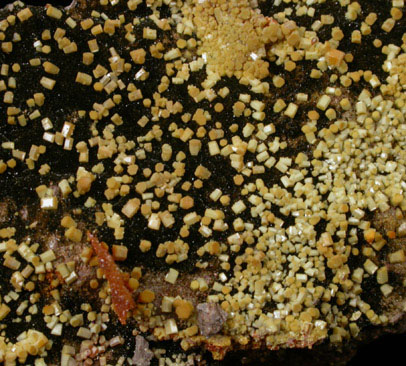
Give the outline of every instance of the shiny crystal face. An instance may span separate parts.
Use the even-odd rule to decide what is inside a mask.
[[[342,347],[358,339],[371,325],[379,332],[400,319],[404,310],[405,256],[403,241],[406,234],[405,208],[406,142],[405,105],[406,65],[403,0],[376,3],[368,1],[213,1],[94,0],[77,2],[68,8],[28,6],[18,1],[0,11],[0,186],[0,252],[2,256],[0,299],[0,362],[82,364],[124,364],[147,365],[170,358],[178,364],[202,363],[207,356],[221,361],[229,351],[243,349],[310,348],[322,343]]]

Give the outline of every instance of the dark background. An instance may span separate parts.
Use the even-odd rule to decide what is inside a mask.
[[[72,1],[73,0],[68,0],[56,1],[52,0],[48,1],[38,0],[30,0],[26,1],[22,1],[26,4],[35,5],[44,5],[48,3],[61,5],[62,6],[69,6]],[[3,0],[0,0],[0,3],[6,3],[11,2],[14,0],[7,1]]]
[[[387,335],[375,340],[370,343],[360,347],[356,355],[346,366],[353,366],[366,365],[371,366],[385,363],[387,365],[391,365],[396,362],[403,364],[406,357],[406,334],[399,335]],[[26,0],[25,3],[33,5],[44,5],[48,3],[57,4],[63,6],[67,6],[71,4],[72,0],[66,0],[60,1],[52,0],[48,1],[36,0]],[[314,366],[323,365],[324,364],[319,362],[321,361],[314,359]],[[0,0],[0,6],[12,1]],[[233,366],[237,366],[235,362]]]
[[[355,357],[347,364],[348,366],[371,365],[383,364],[390,365],[400,361],[400,365],[405,363],[406,334],[401,334],[399,335],[386,335],[366,345],[360,347]]]

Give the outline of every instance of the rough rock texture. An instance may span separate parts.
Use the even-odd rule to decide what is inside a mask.
[[[216,334],[221,330],[224,323],[227,319],[228,315],[217,303],[202,303],[197,305],[197,320],[201,334],[205,336],[210,336]]]
[[[151,364],[151,360],[153,357],[153,353],[149,348],[149,344],[145,339],[145,338],[137,334],[136,339],[136,346],[133,358],[132,359],[133,364],[137,366],[148,366]]]

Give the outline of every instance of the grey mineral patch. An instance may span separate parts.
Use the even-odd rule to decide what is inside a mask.
[[[77,0],[72,0],[71,4],[67,6],[63,9],[66,9],[64,10],[68,12],[70,11],[77,6]]]
[[[210,336],[218,333],[222,329],[223,325],[227,319],[228,313],[222,309],[218,303],[202,303],[197,305],[197,320],[200,331],[202,335],[206,336]]]
[[[149,344],[147,340],[143,337],[137,334],[136,339],[136,345],[134,354],[132,359],[133,365],[140,366],[149,366],[153,357],[153,353],[149,348]]]

